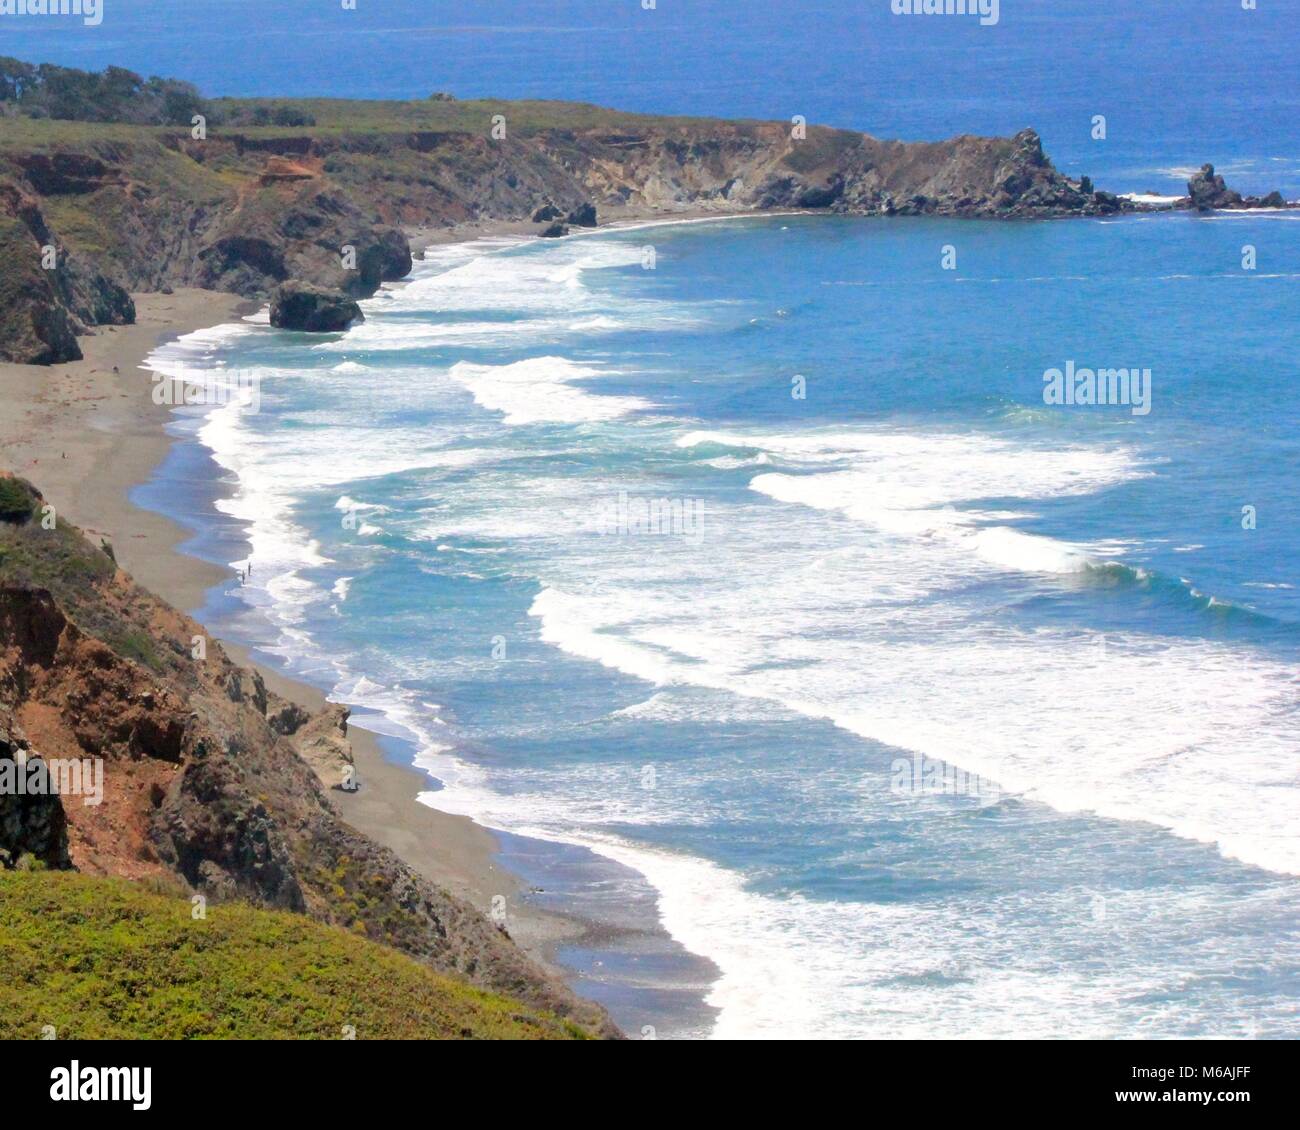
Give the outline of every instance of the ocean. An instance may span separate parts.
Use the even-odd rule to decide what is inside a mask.
[[[256,373],[261,403],[178,415],[179,446],[141,500],[166,509],[210,452],[231,492],[197,526],[213,558],[233,527],[251,544],[251,581],[206,610],[205,619],[360,708],[361,723],[400,739],[432,779],[424,801],[517,835],[583,847],[648,879],[670,935],[717,967],[705,1014],[670,1007],[663,970],[579,954],[586,992],[608,1001],[625,1028],[673,1036],[1296,1036],[1297,1028],[1296,752],[1300,745],[1295,374],[1277,359],[1296,356],[1297,218],[1270,213],[1015,224],[796,216],[639,226],[560,241],[489,240],[432,249],[410,279],[365,303],[367,323],[324,341],[252,323],[197,333],[158,350],[155,367],[232,385]],[[1044,372],[1069,365],[1150,371],[1129,404],[1046,404]],[[555,864],[567,884],[586,864],[608,903],[639,880],[578,853]],[[1241,269],[1245,244],[1262,249],[1256,270]]]
[[[494,240],[432,249],[410,279],[364,303],[368,322],[335,339],[308,338],[247,321],[161,346],[153,366],[222,385],[255,376],[259,403],[176,413],[172,454],[137,499],[190,524],[195,555],[253,566],[249,583],[212,594],[204,621],[330,691],[431,777],[424,801],[506,832],[507,860],[552,904],[634,931],[656,913],[674,947],[574,946],[559,955],[628,1032],[671,1037],[1289,1037],[1300,1035],[1300,841],[1296,838],[1300,633],[1300,414],[1296,410],[1298,216],[1264,213],[1015,223],[793,216],[644,226],[550,242]],[[809,120],[913,139],[1037,128],[1057,166],[1116,192],[1175,193],[1198,164],[1212,160],[1239,190],[1300,196],[1298,4],[1001,4],[1000,23],[892,16],[888,4],[550,3],[328,5],[288,0],[263,24],[255,0],[168,7],[110,0],[102,28],[17,26],[5,50],[77,66],[121,65],[194,79],[209,94],[419,98],[428,93],[581,99],[633,110]],[[1128,369],[1127,404],[1049,403],[1045,373]]]

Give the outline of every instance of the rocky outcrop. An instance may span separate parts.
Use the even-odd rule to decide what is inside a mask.
[[[357,787],[352,750],[347,738],[349,710],[344,706],[332,704],[313,716],[309,716],[291,732],[291,743],[296,752],[328,789],[351,789]]]
[[[1267,208],[1285,208],[1290,206],[1277,190],[1263,197],[1255,196],[1242,196],[1239,192],[1228,188],[1222,175],[1216,174],[1213,164],[1206,163],[1188,182],[1187,205],[1200,212],[1219,210],[1237,210]]]
[[[592,203],[588,202],[569,212],[567,219],[567,223],[573,226],[592,228],[596,227],[598,223],[596,208]]]
[[[365,320],[357,303],[341,291],[331,291],[309,284],[293,282],[282,285],[273,294],[270,309],[271,325],[281,328],[314,333],[344,332],[352,325]]]
[[[0,217],[0,259],[5,265],[0,274],[0,360],[42,365],[80,359],[82,354],[76,340],[75,323],[66,307],[62,304],[50,274],[41,268],[41,251],[26,228],[14,221]]]
[[[19,774],[27,781],[33,778],[28,762],[36,760],[24,733],[7,706],[0,705],[0,868],[11,869],[35,862],[47,868],[66,869],[70,867],[65,814],[59,796],[18,787]]]
[[[195,254],[193,273],[175,281],[184,282],[188,276],[196,285],[259,298],[287,280],[342,291],[355,298],[372,296],[384,281],[396,281],[410,272],[413,263],[407,239],[398,229],[374,222],[354,201],[318,178],[266,181],[264,171],[255,185],[242,195],[232,210],[217,217]]]
[[[1214,209],[1239,207],[1243,202],[1240,194],[1227,188],[1223,177],[1215,173],[1214,165],[1207,163],[1188,181],[1188,192],[1191,206],[1199,211],[1209,211]]]
[[[436,886],[345,822],[330,799],[330,790],[351,764],[344,710],[335,707],[315,716],[274,696],[256,673],[235,665],[199,625],[139,588],[99,549],[62,521],[48,531],[38,521],[38,495],[19,480],[0,475],[0,501],[12,517],[0,523],[0,753],[15,748],[46,758],[99,758],[103,766],[103,803],[87,807],[73,797],[47,797],[40,806],[0,796],[0,865],[13,866],[25,857],[94,874],[176,882],[214,902],[233,899],[294,911],[395,947],[438,970],[570,1018],[596,1032],[616,1034],[599,1007],[580,1000],[526,957],[503,931],[466,903]]]
[[[70,253],[51,230],[35,197],[0,181],[0,261],[5,265],[0,275],[0,359],[22,363],[49,364],[81,358],[76,336],[99,324],[127,324],[135,320],[134,304],[126,290]]]
[[[203,141],[180,129],[117,127],[111,136],[88,130],[80,142],[54,139],[35,147],[0,138],[0,222],[8,217],[7,243],[21,224],[23,251],[0,283],[0,356],[46,363],[76,356],[75,335],[94,325],[131,319],[128,291],[195,285],[263,299],[283,283],[305,283],[361,299],[410,272],[413,258],[402,230],[489,220],[532,221],[551,239],[596,223],[600,214],[796,209],[867,215],[1032,219],[1154,210],[1056,171],[1032,129],[1007,138],[962,136],[936,142],[897,142],[824,126],[793,130],[789,123],[652,118],[557,103],[527,110],[528,123],[497,139],[486,128],[498,103],[428,102],[361,113],[366,127],[214,127]],[[1282,206],[1280,197],[1236,199],[1211,172],[1195,181],[1185,207]],[[59,267],[47,278],[32,251],[49,244],[60,247]],[[60,217],[59,231],[49,231],[41,208]],[[289,119],[310,120],[286,103]],[[227,120],[245,120],[236,104]]]

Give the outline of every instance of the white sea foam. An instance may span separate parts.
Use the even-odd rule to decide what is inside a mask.
[[[482,407],[503,413],[505,424],[516,425],[549,422],[574,423],[607,420],[655,406],[642,398],[593,394],[574,384],[614,375],[605,370],[577,363],[561,357],[546,356],[504,365],[486,365],[457,362],[450,370],[451,378],[466,387]]]
[[[677,440],[680,447],[721,446],[762,450],[798,468],[837,463],[840,469],[798,474],[776,472],[759,475],[750,482],[753,489],[779,501],[841,512],[851,519],[895,535],[948,540],[961,551],[1003,568],[1031,572],[1068,573],[1084,571],[1093,559],[1084,548],[1010,528],[988,526],[990,520],[1006,518],[1006,513],[954,508],[957,503],[996,498],[1045,498],[1093,493],[1143,474],[1128,452],[1077,447],[1048,449],[1020,446],[989,437],[949,434],[849,433],[749,436],[730,433],[692,432]]]
[[[661,894],[659,908],[665,927],[691,951],[708,955],[722,971],[706,1000],[722,1011],[712,1034],[714,1039],[943,1038],[1113,1038],[1145,1029],[1153,1036],[1187,1021],[1186,1013],[1170,1024],[1136,999],[1122,973],[1070,970],[1048,960],[1028,961],[1039,931],[1028,923],[1012,936],[997,937],[996,922],[1008,912],[1003,906],[935,907],[816,902],[796,894],[777,900],[749,891],[738,874],[706,861],[633,845],[610,835],[585,835],[573,839],[645,875]],[[1086,902],[1081,896],[1076,912],[1082,918]]]
[[[1155,824],[1276,871],[1300,869],[1293,825],[1296,728],[1292,674],[1249,652],[1216,643],[974,626],[962,612],[961,591],[973,580],[1012,570],[1070,583],[1119,547],[1073,545],[1006,526],[1026,515],[1025,501],[1105,491],[1146,472],[1124,450],[1023,448],[990,437],[848,431],[786,435],[694,431],[676,441],[708,463],[767,464],[748,503],[711,517],[710,536],[684,556],[603,540],[594,551],[556,528],[549,480],[474,475],[476,517],[463,510],[431,518],[418,536],[499,538],[517,551],[548,533],[546,558],[532,563],[546,582],[531,606],[542,638],[564,651],[637,676],[657,689],[624,715],[670,719],[681,688],[706,688],[834,723],[866,738],[934,755],[1057,808]],[[611,824],[689,821],[690,811],[638,806],[613,789],[502,794],[484,770],[455,758],[423,698],[342,672],[335,696],[367,709],[358,724],[417,742],[420,764],[447,786],[420,799],[517,832],[583,844],[642,872],[659,888],[664,925],[691,949],[714,958],[723,972],[709,999],[722,1010],[717,1035],[1130,1035],[1140,1019],[1120,978],[1034,964],[1033,923],[1009,940],[989,906],[862,906],[758,895],[732,870],[618,837]],[[294,504],[306,491],[335,484],[364,497],[354,483],[374,474],[445,465],[446,452],[431,438],[386,428],[382,444],[339,446],[339,433],[255,435],[238,416],[212,414],[204,438],[241,483],[231,512],[251,522],[255,587],[264,585],[290,648],[311,649],[294,610],[324,597],[300,573],[325,558],[293,520]],[[476,366],[452,376],[508,421],[600,422],[636,409],[587,403],[633,399],[592,395],[571,382],[598,378],[563,358],[559,369]],[[531,331],[558,332],[584,318],[621,318],[589,307],[579,263],[571,258],[534,283],[543,296],[520,298]],[[413,313],[435,298],[471,314],[503,277],[475,267],[416,296],[393,292]],[[500,339],[500,323],[479,323],[479,343]],[[426,331],[388,328],[411,343]],[[646,310],[636,316],[677,317],[671,309]]]
[[[213,327],[205,328],[183,335],[172,341],[157,346],[141,367],[174,378],[210,379],[211,375],[208,371],[221,362],[222,352],[242,338],[257,331],[247,325],[233,324],[223,324]]]
[[[541,592],[532,605],[544,638],[562,649],[661,685],[690,684],[761,697],[876,740],[945,760],[1064,811],[1082,811],[1157,824],[1188,838],[1218,844],[1223,854],[1275,870],[1300,873],[1300,845],[1292,830],[1295,787],[1289,760],[1300,733],[1291,676],[1282,665],[1239,648],[1205,641],[1149,639],[1129,631],[1108,637],[970,628],[949,604],[980,568],[1076,576],[1112,560],[1122,546],[1077,546],[988,521],[1006,511],[971,509],[992,498],[1021,500],[1095,493],[1147,473],[1131,455],[1119,449],[1032,449],[977,435],[861,432],[782,435],[693,432],[676,441],[685,448],[763,450],[792,469],[754,477],[754,491],[796,509],[757,516],[718,516],[706,546],[724,583],[708,584],[698,570],[685,600],[675,562],[664,558],[662,574],[642,563],[625,580],[597,559]],[[740,535],[748,521],[778,529],[799,551],[783,552]],[[832,511],[856,523],[863,535],[808,524],[807,511]]]
[[[687,329],[701,324],[700,311],[629,294],[611,301],[589,288],[584,280],[590,272],[641,266],[641,248],[625,242],[593,240],[571,241],[546,248],[547,254],[519,253],[518,241],[487,245],[436,257],[418,266],[409,283],[393,291],[381,305],[363,304],[369,319],[353,327],[345,336],[314,347],[323,352],[380,352],[510,344],[514,341],[537,345],[617,333],[629,329]],[[402,319],[408,312],[423,315],[415,319]]]
[[[1177,195],[1166,195],[1147,193],[1121,193],[1121,197],[1140,204],[1163,205],[1172,205],[1184,197]]]

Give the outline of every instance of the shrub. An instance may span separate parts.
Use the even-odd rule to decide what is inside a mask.
[[[23,524],[32,517],[39,499],[34,489],[21,479],[6,476],[0,479],[0,520],[15,524]]]

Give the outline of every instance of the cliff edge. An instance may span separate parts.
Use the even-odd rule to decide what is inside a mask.
[[[24,479],[0,475],[0,774],[10,775],[0,795],[0,866],[80,871],[90,875],[173,882],[208,901],[293,911],[400,951],[436,971],[566,1019],[591,1034],[617,1035],[607,1016],[529,960],[505,933],[472,907],[431,883],[341,819],[328,793],[349,779],[350,756],[342,707],[315,717],[269,692],[257,672],[235,665],[199,625],[140,588],[117,567],[109,548],[94,546],[55,513]],[[12,786],[52,770],[65,787],[63,792]]]
[[[403,278],[413,265],[404,228],[449,226],[478,221],[538,222],[549,235],[594,225],[601,211],[673,214],[688,209],[728,212],[801,209],[860,214],[1020,218],[1108,213],[1125,203],[1064,177],[1053,168],[1032,129],[1010,138],[959,137],[936,143],[885,142],[860,133],[802,124],[642,116],[561,102],[461,102],[442,96],[419,102],[204,100],[183,83],[158,86],[115,67],[101,75],[0,59],[0,250],[6,267],[0,285],[0,360],[47,364],[79,358],[76,336],[94,326],[132,321],[131,292],[194,286],[265,299],[284,284],[319,288],[337,302],[371,296],[383,282]]]

